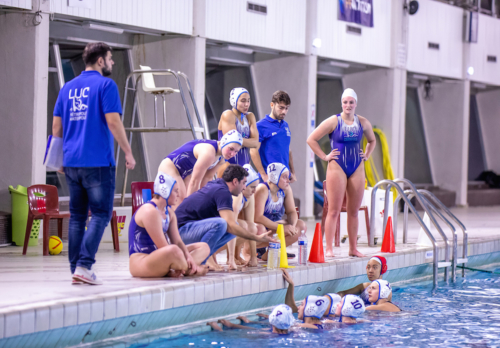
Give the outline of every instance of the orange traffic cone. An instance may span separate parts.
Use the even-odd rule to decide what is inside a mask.
[[[396,253],[395,246],[394,236],[393,232],[392,219],[393,218],[389,217],[387,223],[383,240],[381,250],[381,252],[392,253]]]
[[[310,252],[308,261],[310,262],[317,263],[325,263],[324,251],[323,246],[323,237],[321,231],[321,227],[320,222],[316,224],[315,232]]]

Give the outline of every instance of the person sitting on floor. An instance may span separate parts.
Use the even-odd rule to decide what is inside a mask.
[[[286,246],[291,245],[297,241],[300,236],[300,231],[308,231],[305,222],[299,219],[295,208],[295,204],[292,191],[290,186],[289,171],[287,167],[280,163],[270,163],[267,168],[268,181],[258,185],[255,195],[255,221],[257,225],[259,235],[266,233],[267,230],[276,231],[279,224],[283,224]],[[263,261],[267,261],[267,251],[261,257]],[[258,244],[257,248],[268,247],[268,244]],[[287,216],[283,219],[285,212]]]
[[[159,172],[154,183],[154,194],[151,200],[142,205],[134,214],[129,225],[129,265],[131,276],[148,278],[153,277],[190,275],[205,275],[208,271],[208,267],[199,265],[209,256],[210,249],[207,243],[201,242],[185,245],[178,232],[176,213],[169,207],[175,204],[179,197],[179,189],[175,180],[167,174]]]
[[[382,256],[374,256],[369,259],[366,268],[366,270],[369,282],[362,283],[350,289],[338,292],[338,294],[342,297],[349,294],[359,295],[363,300],[365,305],[370,305],[371,303],[368,298],[368,288],[373,281],[378,279],[382,279],[382,275],[387,271],[387,263],[386,259]],[[389,300],[393,297],[391,293]]]
[[[392,289],[388,281],[384,280],[374,280],[368,288],[369,300],[372,304],[372,305],[366,307],[366,310],[375,310],[391,312],[398,312],[402,311],[398,306],[392,303],[389,299],[392,293]]]

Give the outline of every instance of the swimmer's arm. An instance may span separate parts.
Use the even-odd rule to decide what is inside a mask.
[[[216,322],[207,322],[206,326],[207,325],[213,328],[213,330],[218,331],[222,331],[224,330],[220,327],[219,326]]]
[[[249,223],[255,223],[254,219],[255,215],[255,195],[252,195],[248,200],[243,209],[245,221]]]
[[[158,211],[153,206],[148,204],[142,207],[146,208],[138,211],[135,218],[136,222],[139,226],[143,225],[147,232],[150,237],[158,249],[168,246],[168,243],[163,233],[162,224],[162,218]],[[175,223],[176,227],[178,225]]]
[[[285,213],[287,214],[288,218],[288,222],[295,228],[298,220],[298,216],[297,212],[295,208],[295,203],[292,192],[291,187],[288,187],[286,191],[285,192],[285,199],[284,203],[285,207]]]
[[[171,242],[179,247],[182,251],[186,258],[187,259],[191,258],[191,255],[186,246],[182,240],[179,233],[176,215],[173,209],[169,207],[168,210],[170,218],[170,222],[168,231],[167,232]]]
[[[219,321],[218,319],[218,323],[220,323],[229,328],[234,329],[249,329],[249,327],[242,325],[238,324],[234,324],[229,321],[224,319],[220,319]]]
[[[268,229],[273,230],[277,230],[278,226],[278,223],[271,220],[264,216],[265,203],[267,199],[269,190],[265,185],[258,185],[255,194],[254,193],[255,199],[255,213],[254,218],[255,222],[261,224]]]
[[[293,279],[285,269],[282,269],[283,275],[284,280],[289,284],[287,290],[285,297],[285,304],[289,306],[292,310],[292,313],[296,313],[298,312],[298,308],[296,305],[294,297],[294,284]]]
[[[224,161],[222,158],[217,165],[213,168],[207,171],[203,178],[200,188],[202,188],[210,181],[214,180],[217,172],[224,162]]]
[[[371,124],[367,119],[363,117],[358,115],[358,117],[363,128],[363,133],[367,140],[367,145],[364,152],[364,156],[365,160],[369,159],[376,146],[376,138]]]
[[[234,219],[237,223],[238,219],[238,214],[239,208],[241,205],[241,203],[243,195],[241,192],[238,196],[232,196],[232,203]]]
[[[248,113],[247,116],[250,128],[250,137],[247,139],[243,139],[243,146],[249,148],[254,148],[258,150],[260,148],[259,135],[258,128],[257,130],[255,115],[252,113]]]
[[[337,126],[338,121],[336,117],[332,116],[321,123],[309,136],[307,140],[307,143],[311,149],[321,160],[326,161],[327,159],[327,154],[324,153],[319,144],[319,141],[326,135],[332,132]]]
[[[257,148],[251,148],[250,151],[251,158],[254,165],[264,181],[268,181],[268,177],[266,171],[263,167],[259,151]]]
[[[300,323],[302,324],[298,324],[297,326],[302,328],[317,329],[319,328],[315,326],[316,325],[305,323]]]
[[[216,155],[214,147],[212,145],[203,143],[195,146],[193,150],[193,153],[197,159],[193,169],[190,182],[187,189],[187,196],[189,196],[200,189],[204,177],[207,172],[208,167],[213,163]]]
[[[258,236],[251,233],[247,231],[237,224],[234,219],[234,215],[232,211],[228,210],[220,210],[219,215],[226,221],[228,226],[227,228],[227,232],[239,237],[250,240],[254,240],[258,242],[262,242],[266,243],[272,240],[272,238],[265,234]]]
[[[361,283],[354,287],[353,288],[338,292],[338,295],[342,297],[343,297],[348,294],[358,295],[362,293],[363,292],[365,288],[365,284],[363,283]]]
[[[269,315],[262,313],[257,313],[256,315],[260,317],[265,319],[269,319]]]

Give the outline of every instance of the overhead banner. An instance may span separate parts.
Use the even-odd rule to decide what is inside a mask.
[[[344,21],[355,23],[365,26],[369,27],[373,27],[373,7],[372,0],[339,0],[339,4],[338,19]]]

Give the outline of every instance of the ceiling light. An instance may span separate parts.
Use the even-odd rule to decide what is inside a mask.
[[[230,51],[240,52],[241,53],[247,54],[251,54],[255,51],[252,49],[238,46],[228,45],[226,46],[224,46],[224,48]]]
[[[339,62],[335,61],[331,61],[328,63],[332,66],[335,66],[343,68],[349,68],[350,66],[350,64],[346,63]]]
[[[84,22],[83,27],[89,29],[104,31],[105,31],[118,34],[122,34],[124,31],[124,29],[116,27],[108,26],[103,25],[89,22]]]
[[[467,74],[471,76],[474,74],[474,69],[471,65],[467,70]]]
[[[322,44],[322,40],[319,38],[315,38],[312,43],[312,46],[317,48],[321,48]]]
[[[427,80],[429,79],[428,76],[424,75],[417,74],[413,74],[412,76],[414,79],[421,80]]]
[[[480,89],[486,89],[487,87],[487,85],[486,84],[478,83],[474,83],[471,85],[475,88]]]

